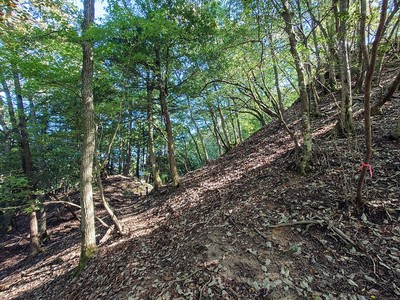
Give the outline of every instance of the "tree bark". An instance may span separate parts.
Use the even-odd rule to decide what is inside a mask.
[[[279,108],[283,113],[284,111],[284,107],[282,93],[280,87],[279,80],[280,82],[279,77],[277,65],[277,60],[276,56],[275,51],[274,41],[271,33],[269,32],[268,34],[268,38],[270,42],[270,51],[273,64],[274,82],[278,100]]]
[[[390,100],[393,95],[399,87],[400,85],[400,72],[399,72],[395,79],[392,82],[385,96],[380,99],[371,109],[371,113],[372,115],[376,115],[379,114],[383,105]]]
[[[8,111],[11,124],[12,131],[16,134],[18,134],[18,126],[15,113],[13,104],[11,94],[6,81],[3,79],[2,78],[2,83],[3,91],[6,97]]]
[[[225,140],[224,144],[226,147],[226,151],[230,150],[232,148],[232,144],[230,140],[229,134],[227,129],[224,116],[220,105],[218,101],[218,112],[220,119],[222,131],[224,135]]]
[[[358,182],[355,203],[357,207],[361,207],[365,204],[365,200],[362,197],[362,191],[366,174],[368,170],[372,170],[371,162],[372,150],[372,133],[370,113],[371,92],[372,80],[375,68],[378,52],[378,47],[385,30],[385,23],[387,12],[388,0],[382,0],[382,5],[379,24],[372,46],[370,60],[367,71],[366,76],[365,82],[364,107],[364,115],[365,137],[365,141],[366,151],[364,160],[361,167],[361,173]]]
[[[92,181],[93,173],[93,163],[95,151],[96,128],[94,120],[93,85],[94,64],[93,59],[93,51],[92,42],[84,38],[82,45],[83,56],[82,71],[81,75],[82,81],[83,139],[81,158],[80,178],[81,230],[82,235],[81,240],[81,251],[79,263],[77,270],[78,275],[83,269],[96,252],[97,248],[95,230],[95,218]],[[94,0],[84,0],[84,18],[82,26],[83,37],[94,22]]]
[[[208,107],[208,110],[210,113],[213,124],[213,132],[216,139],[216,141],[218,148],[218,153],[220,157],[224,152],[223,150],[225,150],[225,152],[229,149],[224,140],[220,131],[217,117],[216,117],[215,113],[212,108],[210,104]]]
[[[285,30],[288,36],[289,40],[290,48],[290,52],[294,60],[298,81],[301,105],[302,123],[302,130],[304,147],[300,163],[300,174],[306,174],[310,166],[312,156],[312,152],[313,144],[312,146],[311,124],[309,110],[309,103],[306,86],[305,77],[305,71],[301,60],[300,55],[297,50],[297,42],[292,23],[293,13],[289,9],[287,0],[282,0],[283,9],[281,14],[285,22]]]
[[[156,48],[155,50],[156,58],[157,75],[159,92],[159,98],[166,128],[167,136],[167,142],[168,156],[170,171],[171,178],[173,187],[177,187],[179,184],[179,178],[175,156],[174,143],[173,133],[172,126],[169,114],[167,102],[167,91],[164,80],[162,77],[161,66],[161,61],[160,50]]]
[[[131,168],[132,156],[132,138],[130,132],[132,131],[133,127],[133,119],[132,115],[133,111],[132,102],[130,102],[128,111],[129,117],[129,123],[127,140],[126,144],[125,159],[123,167],[123,171],[122,175],[129,176]]]
[[[5,106],[0,96],[0,125],[3,129],[4,137],[4,153],[6,157],[10,153],[12,144],[12,129],[8,128],[8,127],[5,120]]]
[[[22,95],[21,92],[22,90],[19,77],[17,70],[13,70],[14,84],[17,101],[18,117],[18,121],[19,141],[22,152],[22,167],[24,172],[33,188],[34,188],[33,167],[33,163],[31,154],[25,113]],[[33,258],[42,251],[40,244],[38,224],[35,204],[34,206],[33,202],[31,206],[30,219],[30,249],[29,258]]]
[[[40,241],[38,223],[36,211],[36,207],[33,203],[30,208],[31,209],[30,218],[30,252],[28,257],[31,259],[36,256],[43,251],[40,245]]]
[[[365,79],[366,69],[367,62],[369,61],[367,48],[366,41],[366,34],[365,36],[366,28],[366,0],[360,0],[360,23],[359,27],[360,33],[359,39],[360,37],[359,47],[360,51],[359,56],[359,72],[357,77],[357,81],[355,87],[355,89],[357,93],[361,93],[362,87]]]
[[[349,13],[349,0],[340,0],[340,13],[341,17],[339,18],[340,22],[338,36],[339,34],[339,46],[340,60],[339,60],[341,79],[341,106],[340,119],[338,123],[338,128],[341,134],[345,136],[352,135],[354,132],[354,125],[352,107],[352,89],[351,84],[350,61],[349,53],[348,48],[347,33],[347,20]]]
[[[24,172],[31,181],[33,180],[33,165],[30,148],[29,139],[26,121],[26,117],[24,109],[23,99],[21,93],[21,87],[19,78],[19,74],[14,70],[14,78],[15,92],[17,100],[18,118],[18,126],[20,137],[20,144],[22,152],[22,164]]]
[[[196,132],[199,138],[201,147],[204,154],[204,162],[205,164],[209,163],[209,157],[204,138],[198,125],[194,117],[192,108],[190,104],[189,98],[187,98],[187,103],[191,120],[196,130]]]
[[[124,234],[124,231],[121,224],[118,219],[118,218],[113,211],[105,197],[102,182],[100,172],[100,164],[98,170],[96,170],[96,175],[97,183],[99,190],[101,200],[104,207],[111,218],[114,224],[117,229],[118,233],[122,235]]]
[[[148,131],[148,143],[149,159],[150,165],[153,181],[153,186],[154,190],[158,190],[162,185],[162,181],[158,171],[159,167],[158,167],[156,159],[154,142],[153,109],[153,95],[154,85],[148,73],[146,82],[147,86],[147,95],[146,93],[147,101],[147,109]]]

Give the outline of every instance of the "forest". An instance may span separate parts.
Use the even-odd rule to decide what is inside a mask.
[[[0,6],[0,203],[1,245],[7,250],[1,255],[0,290],[7,297],[56,299],[61,290],[65,299],[285,299],[398,299],[400,295],[400,213],[399,209],[400,187],[400,21],[400,0],[220,0],[82,0],[2,0]],[[319,248],[338,273],[330,279],[345,283],[318,283],[314,271],[302,278],[299,269],[312,268],[306,263],[293,268],[293,262],[276,266],[276,277],[266,271],[274,268],[269,257],[275,239],[283,262],[286,254],[303,256],[308,239],[296,240],[296,230],[309,234],[314,229],[312,249]],[[121,276],[120,287],[101,292],[101,283],[79,294],[67,285],[70,279],[79,285],[108,275],[93,276],[105,266],[114,277],[119,266],[111,252],[119,253],[131,268],[130,275]],[[24,278],[23,269],[46,265],[48,260],[64,265],[65,273],[52,276],[32,288],[11,293],[10,277]],[[234,257],[233,263],[217,268],[231,248],[214,246],[236,234],[245,236],[236,248],[253,258]],[[61,233],[74,255],[70,260],[57,255],[56,236]],[[194,257],[191,263],[162,258],[184,250]],[[353,271],[336,269],[348,255],[354,258]],[[126,289],[130,277],[145,278],[133,287]],[[262,250],[249,245],[257,239],[268,246]],[[62,231],[61,225],[73,228],[71,237]],[[261,261],[263,276],[252,270]],[[368,288],[355,279],[361,272]],[[138,257],[129,257],[125,250],[131,247]],[[159,274],[151,277],[151,269],[160,267]],[[189,242],[189,236],[207,244]],[[145,256],[145,252],[155,263],[151,266]],[[203,252],[205,261],[195,257]],[[260,228],[272,231],[267,236]],[[316,261],[309,252],[308,261]]]

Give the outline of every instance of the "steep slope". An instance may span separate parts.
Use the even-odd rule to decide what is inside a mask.
[[[129,232],[128,237],[104,239],[99,252],[79,278],[70,278],[71,270],[79,254],[78,242],[66,249],[61,249],[44,264],[36,260],[25,275],[34,281],[46,272],[52,272],[52,281],[42,279],[43,285],[29,288],[29,280],[11,288],[5,286],[0,298],[33,299],[398,299],[400,295],[400,208],[400,141],[392,141],[385,136],[394,125],[400,110],[400,104],[397,99],[384,106],[384,115],[373,117],[374,134],[373,178],[367,178],[365,194],[369,203],[368,209],[361,214],[353,213],[350,201],[354,195],[363,153],[362,102],[357,102],[354,107],[358,134],[352,139],[336,137],[333,130],[338,112],[338,95],[334,94],[324,98],[321,108],[323,116],[313,122],[315,149],[313,171],[306,177],[298,176],[294,168],[295,154],[291,143],[277,122],[273,122],[236,148],[201,169],[186,175],[176,190],[166,188],[158,193],[126,203],[120,213]],[[285,115],[293,129],[298,127],[299,104],[295,104]],[[68,267],[57,273],[54,269],[67,263]],[[62,256],[66,250],[69,256]]]

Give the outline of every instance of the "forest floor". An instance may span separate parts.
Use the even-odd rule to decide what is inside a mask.
[[[146,195],[146,186],[122,176],[111,176],[104,181],[106,195],[128,233],[123,237],[113,234],[97,222],[99,251],[79,277],[71,276],[79,258],[80,234],[78,220],[66,208],[54,207],[49,214],[49,239],[45,246],[45,251],[32,261],[24,261],[29,248],[28,229],[23,226],[1,237],[0,299],[400,299],[400,140],[388,139],[388,132],[395,126],[400,110],[399,91],[394,98],[384,106],[382,115],[372,117],[373,125],[373,177],[367,177],[363,194],[368,204],[364,211],[356,213],[352,203],[364,155],[363,102],[356,100],[353,108],[356,122],[356,135],[351,138],[340,138],[335,133],[340,95],[336,93],[324,97],[320,104],[322,116],[313,121],[314,152],[312,169],[306,177],[296,173],[293,145],[278,123],[274,121],[232,150],[204,167],[185,175],[177,189],[165,187],[156,193]],[[299,131],[299,102],[284,114],[291,127]],[[398,69],[392,68],[385,73],[386,86]],[[112,224],[98,204],[98,215]],[[70,195],[73,202],[77,196]],[[377,88],[374,98],[380,93]]]

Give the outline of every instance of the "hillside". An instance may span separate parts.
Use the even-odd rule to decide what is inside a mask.
[[[129,232],[125,237],[105,236],[107,230],[99,225],[98,239],[101,240],[99,252],[78,279],[70,277],[79,257],[79,225],[76,220],[65,215],[50,217],[50,239],[45,252],[31,262],[23,262],[24,252],[28,246],[27,231],[21,230],[3,237],[1,243],[5,250],[1,256],[0,299],[400,299],[400,186],[400,141],[387,139],[387,134],[394,126],[400,112],[399,92],[396,99],[386,104],[383,115],[373,117],[373,176],[366,179],[365,195],[369,204],[365,212],[356,215],[350,202],[355,193],[359,169],[364,154],[362,101],[355,101],[354,110],[358,134],[352,139],[337,137],[334,132],[338,109],[339,94],[326,96],[321,104],[322,117],[313,121],[314,147],[313,169],[308,176],[302,177],[294,171],[295,154],[291,142],[277,122],[272,122],[243,143],[203,168],[186,175],[176,190],[165,188],[157,193],[135,197],[135,187],[129,187],[130,179],[125,177],[112,177],[105,181],[107,195]],[[299,103],[285,113],[291,127],[298,127]],[[387,80],[393,77],[394,69],[386,72]]]

